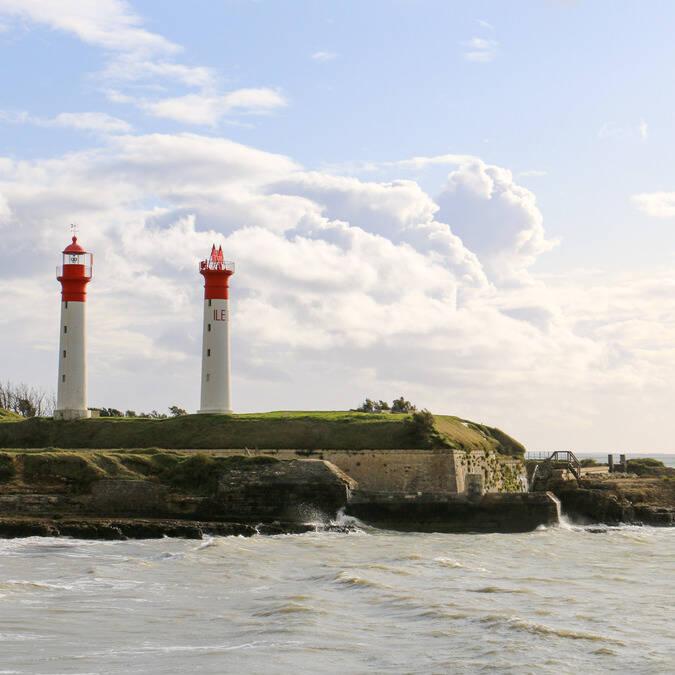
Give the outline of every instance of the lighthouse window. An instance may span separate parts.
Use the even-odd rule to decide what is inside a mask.
[[[211,350],[209,349],[207,349],[207,356],[210,357],[211,355]]]
[[[208,301],[208,305],[210,308],[212,304],[212,300],[210,298]]]
[[[206,381],[209,381],[210,379],[210,375],[208,372],[206,375]]]
[[[64,373],[62,376],[62,382],[65,382],[66,380],[66,376]]]
[[[68,301],[65,301],[65,308],[68,308]]]
[[[211,330],[211,326],[210,322],[207,326],[207,331],[210,332]]]
[[[66,350],[63,350],[63,358],[66,358]]]
[[[64,325],[64,334],[67,333],[67,325]]]

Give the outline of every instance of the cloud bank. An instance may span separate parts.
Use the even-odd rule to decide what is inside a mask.
[[[613,406],[627,406],[648,386],[664,394],[675,374],[675,356],[667,345],[675,336],[675,326],[658,311],[675,282],[665,270],[637,285],[630,279],[541,279],[531,272],[532,264],[556,243],[546,235],[534,194],[517,183],[509,170],[460,155],[439,195],[429,195],[413,180],[374,182],[306,169],[292,159],[219,138],[189,134],[109,135],[103,144],[55,158],[21,161],[0,157],[0,246],[7,263],[0,272],[2,349],[17,356],[5,375],[50,386],[57,340],[58,290],[51,268],[67,239],[67,224],[78,221],[81,241],[94,252],[95,276],[89,290],[90,384],[91,404],[156,409],[177,403],[196,408],[199,383],[201,284],[196,265],[215,241],[238,266],[232,285],[234,393],[236,409],[350,407],[367,395],[390,398],[403,392],[421,405],[501,424],[530,441],[544,425],[548,433],[591,432],[593,420]]]

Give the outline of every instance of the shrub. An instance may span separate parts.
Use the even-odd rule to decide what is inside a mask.
[[[598,462],[595,459],[591,458],[585,458],[580,460],[580,466],[585,468],[587,467],[591,467],[600,466]]]
[[[411,416],[405,420],[405,426],[411,438],[418,442],[428,442],[431,436],[436,434],[433,415],[430,411],[425,409],[418,412],[413,412]]]
[[[637,458],[627,460],[627,471],[636,474],[640,476],[645,475],[659,475],[664,472],[666,468],[663,462],[660,461],[653,458]]]

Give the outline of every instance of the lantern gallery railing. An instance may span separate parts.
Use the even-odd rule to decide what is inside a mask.
[[[234,273],[235,269],[235,263],[231,261],[219,261],[208,259],[200,261],[200,270],[209,270],[230,271]]]

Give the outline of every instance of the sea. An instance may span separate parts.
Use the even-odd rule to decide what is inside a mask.
[[[31,538],[0,540],[0,674],[188,673],[675,673],[675,528],[575,526],[563,517],[560,524],[523,534],[468,535],[404,533],[375,529],[343,517],[354,528],[349,533],[318,531],[297,535],[113,541],[87,541],[64,538]]]
[[[663,462],[666,467],[675,467],[675,453],[647,453],[623,452],[621,454],[626,454],[627,459],[652,458]],[[607,464],[609,453],[574,451],[578,459],[590,458],[601,464]],[[541,459],[550,456],[552,451],[534,451],[526,453],[526,459]],[[614,461],[618,463],[620,452],[614,452]]]

